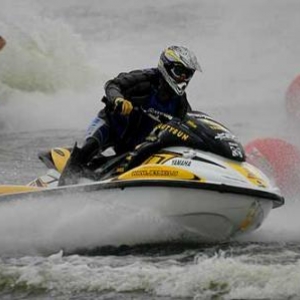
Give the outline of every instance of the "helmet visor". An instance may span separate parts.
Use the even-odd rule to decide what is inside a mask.
[[[189,82],[191,79],[195,71],[195,70],[190,69],[180,64],[174,64],[170,66],[169,73],[172,78],[177,82],[179,83],[184,82]]]

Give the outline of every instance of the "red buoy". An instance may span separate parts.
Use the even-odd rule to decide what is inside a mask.
[[[286,92],[285,97],[286,108],[289,115],[300,121],[300,75],[298,75],[292,82],[289,86]]]
[[[295,146],[284,140],[276,138],[262,138],[260,139],[256,139],[248,143],[245,147],[247,157],[247,161],[257,167],[268,176],[274,179],[275,182],[284,194],[294,194],[300,192],[300,150]]]

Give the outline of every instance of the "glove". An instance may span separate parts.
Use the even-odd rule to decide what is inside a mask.
[[[122,98],[118,97],[120,98],[116,98],[114,102],[114,110],[121,113],[121,115],[128,116],[131,112],[133,108],[133,106],[131,102]]]

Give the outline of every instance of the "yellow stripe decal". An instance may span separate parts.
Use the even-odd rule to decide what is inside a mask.
[[[181,169],[176,167],[160,165],[143,165],[138,167],[123,174],[118,177],[119,180],[135,180],[148,179],[181,180],[194,180],[202,182],[206,182],[204,178],[200,178],[194,174],[186,170]]]
[[[177,56],[173,50],[169,49],[168,51],[167,49],[165,54],[171,58],[173,58],[176,62],[180,62],[180,58]]]
[[[0,195],[18,194],[20,193],[33,192],[41,190],[41,188],[33,187],[29,186],[17,185],[3,185],[1,186],[0,187]]]

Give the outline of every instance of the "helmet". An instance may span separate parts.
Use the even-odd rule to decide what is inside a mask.
[[[186,88],[193,75],[196,70],[202,71],[200,66],[194,53],[189,50],[185,47],[177,46],[170,46],[163,51],[159,59],[158,68],[161,73],[163,77],[172,89],[179,95],[183,95]]]

